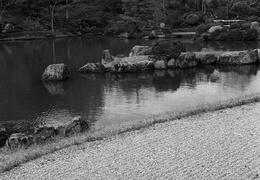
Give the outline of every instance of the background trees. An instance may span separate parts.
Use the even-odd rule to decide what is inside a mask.
[[[22,30],[48,29],[54,31],[55,29],[62,30],[81,29],[79,28],[90,29],[103,29],[116,26],[118,22],[127,26],[127,24],[141,26],[155,26],[162,22],[166,23],[166,25],[172,28],[194,26],[201,22],[205,22],[209,19],[215,18],[226,19],[234,19],[259,20],[260,5],[259,0],[40,0],[36,1],[32,0],[0,0],[0,22],[3,27],[5,23],[10,23]]]

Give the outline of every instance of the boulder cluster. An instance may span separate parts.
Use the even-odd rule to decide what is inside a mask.
[[[84,73],[103,73],[107,72],[116,73],[120,73],[141,72],[155,69],[182,68],[190,68],[200,66],[213,64],[230,65],[239,65],[250,64],[259,62],[259,55],[258,50],[234,51],[229,52],[217,51],[213,52],[209,51],[205,48],[200,52],[185,52],[185,49],[180,42],[160,41],[152,47],[138,45],[133,47],[128,57],[119,58],[111,55],[109,51],[104,49],[101,62],[95,63],[88,63],[79,69],[78,71]]]
[[[8,148],[12,149],[24,147],[27,147],[33,144],[35,144],[44,143],[52,140],[56,137],[68,137],[72,135],[80,133],[87,130],[89,127],[88,123],[85,121],[79,116],[75,117],[65,124],[61,124],[54,126],[44,125],[40,125],[31,129],[30,129],[25,132],[13,132],[9,130],[5,129],[0,129],[0,147],[5,146]]]

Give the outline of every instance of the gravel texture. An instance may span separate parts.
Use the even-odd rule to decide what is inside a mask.
[[[238,107],[197,115],[174,121],[155,125],[148,128],[119,135],[103,140],[70,147],[42,157],[13,169],[11,171],[0,174],[0,179],[3,180],[13,179],[22,180],[40,179],[61,180],[109,179],[113,180],[134,179],[179,179],[232,179],[236,180],[243,179],[260,179],[260,103],[255,103]]]

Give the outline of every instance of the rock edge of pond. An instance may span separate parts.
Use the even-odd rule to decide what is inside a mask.
[[[169,58],[168,54],[155,54],[147,55],[147,53],[151,48],[147,46],[135,46],[131,51],[128,57],[122,57],[114,56],[110,54],[109,50],[104,50],[102,56],[101,62],[95,63],[88,63],[81,67],[77,70],[82,73],[103,73],[107,72],[114,73],[129,73],[140,72],[159,69],[159,70],[168,69],[187,68],[191,68],[200,66],[217,64],[218,65],[238,65],[255,64],[260,62],[259,57],[260,49],[251,49],[243,51],[226,51],[228,52],[220,51],[207,51],[207,49],[203,49],[203,51],[199,52],[181,52],[177,58]]]
[[[68,123],[52,125],[44,124],[46,125],[39,125],[28,130],[24,132],[13,131],[9,129],[0,129],[0,147],[6,146],[7,148],[12,149],[27,147],[34,144],[40,144],[53,140],[57,137],[68,137],[85,131],[89,129],[89,124],[79,116],[72,118]]]

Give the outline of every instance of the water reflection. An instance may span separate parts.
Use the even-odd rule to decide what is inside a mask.
[[[65,95],[64,82],[43,82],[43,83],[45,87],[51,95],[56,96],[63,96]]]
[[[0,72],[0,126],[5,126],[19,128],[25,128],[34,125],[43,121],[53,123],[60,121],[64,122],[75,116],[80,115],[95,126],[100,126],[145,118],[151,115],[169,111],[182,109],[204,103],[224,100],[245,94],[259,91],[260,83],[259,66],[207,66],[199,68],[168,70],[159,70],[143,73],[115,74],[80,74],[76,72],[78,68],[88,62],[99,62],[103,49],[111,49],[112,54],[121,54],[128,55],[132,47],[137,44],[142,45],[151,45],[158,40],[125,40],[106,38],[92,38],[88,39],[76,38],[69,39],[45,40],[40,41],[10,42],[0,43],[0,64],[2,68]],[[44,83],[40,81],[41,76],[45,68],[52,63],[62,63],[66,63],[72,73],[72,77],[68,82]],[[247,44],[234,47],[234,44],[220,44],[211,42],[207,44],[203,43],[197,44],[192,41],[183,41],[188,50],[193,51],[199,51],[203,47],[216,50],[223,49],[222,46],[233,50],[250,47],[256,48],[259,47],[258,43]]]

